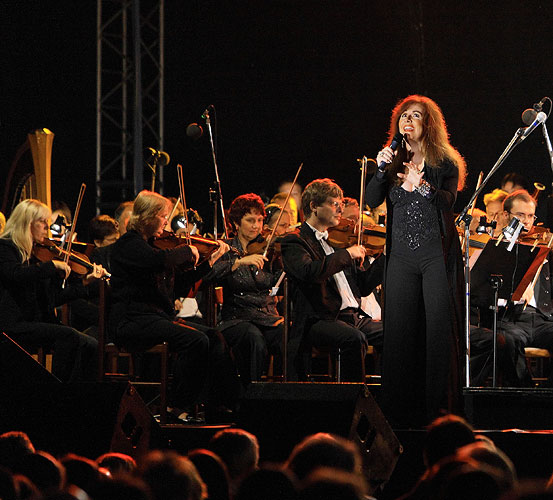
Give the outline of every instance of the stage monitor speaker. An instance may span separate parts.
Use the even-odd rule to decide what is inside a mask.
[[[356,443],[362,455],[364,472],[372,491],[389,480],[402,450],[401,445],[369,391],[366,385],[358,383],[251,383],[240,404],[238,425],[258,437],[262,460],[281,461],[286,459],[294,446],[307,436],[319,432],[333,433],[349,439]]]
[[[15,430],[26,432],[36,447],[58,455],[71,452],[94,458],[110,450],[128,454],[137,457],[152,447],[164,447],[161,430],[134,387],[127,382],[110,383],[85,382],[64,384],[48,372],[27,353],[7,336],[1,335],[0,340],[0,372],[2,379],[0,386],[0,432]]]

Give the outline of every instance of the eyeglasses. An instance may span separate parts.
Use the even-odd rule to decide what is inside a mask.
[[[537,216],[532,214],[526,214],[518,212],[519,213],[508,212],[512,215],[516,217],[520,220],[526,219],[529,220],[535,221],[537,218]]]
[[[339,210],[337,209],[343,210],[344,206],[344,204],[343,202],[331,201],[327,201],[328,204],[336,210]]]

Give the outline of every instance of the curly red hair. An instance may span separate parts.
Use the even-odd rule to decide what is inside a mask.
[[[399,128],[399,119],[401,115],[407,108],[413,104],[420,104],[424,110],[423,125],[423,131],[421,139],[421,150],[428,163],[433,166],[439,165],[445,159],[450,159],[457,167],[459,172],[458,191],[461,191],[465,187],[466,169],[466,162],[462,156],[450,143],[446,123],[442,111],[436,102],[425,96],[415,94],[406,97],[398,102],[392,111],[392,113],[386,146],[390,143],[397,132]]]
[[[250,212],[257,212],[265,218],[266,216],[265,208],[262,200],[259,195],[252,193],[247,193],[239,196],[233,200],[229,208],[228,214],[231,222],[236,225],[240,225],[241,220],[243,216]]]

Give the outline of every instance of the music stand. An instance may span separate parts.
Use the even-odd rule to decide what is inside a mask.
[[[528,286],[533,280],[540,266],[546,257],[550,249],[546,247],[535,247],[531,245],[517,242],[511,252],[507,250],[509,241],[502,241],[497,244],[497,240],[492,238],[487,243],[471,271],[471,296],[475,304],[490,305],[494,315],[493,328],[493,387],[496,386],[497,340],[497,323],[498,297],[509,301],[516,302],[520,300]]]

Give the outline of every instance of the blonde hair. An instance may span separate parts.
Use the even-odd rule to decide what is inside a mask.
[[[5,239],[10,239],[18,249],[22,257],[22,261],[25,262],[29,260],[32,252],[33,242],[30,224],[42,218],[47,219],[51,218],[51,211],[49,207],[40,201],[33,199],[27,199],[20,202],[15,208],[7,221],[3,232],[0,238]]]
[[[169,207],[170,202],[168,199],[157,193],[146,190],[144,190],[139,193],[134,201],[132,213],[127,226],[128,231],[130,229],[141,232],[152,219],[161,211]]]
[[[509,194],[505,191],[501,189],[494,189],[493,191],[484,195],[483,200],[485,206],[487,206],[490,202],[494,202],[497,201],[502,203]]]
[[[442,111],[435,101],[425,96],[417,95],[410,95],[398,102],[392,112],[387,145],[391,142],[399,129],[399,120],[401,115],[407,108],[413,104],[420,104],[424,110],[423,123],[423,131],[420,143],[421,145],[421,152],[431,166],[436,167],[445,159],[449,159],[457,166],[459,174],[458,187],[458,192],[464,188],[466,175],[466,162],[459,152],[450,144],[446,123]]]

